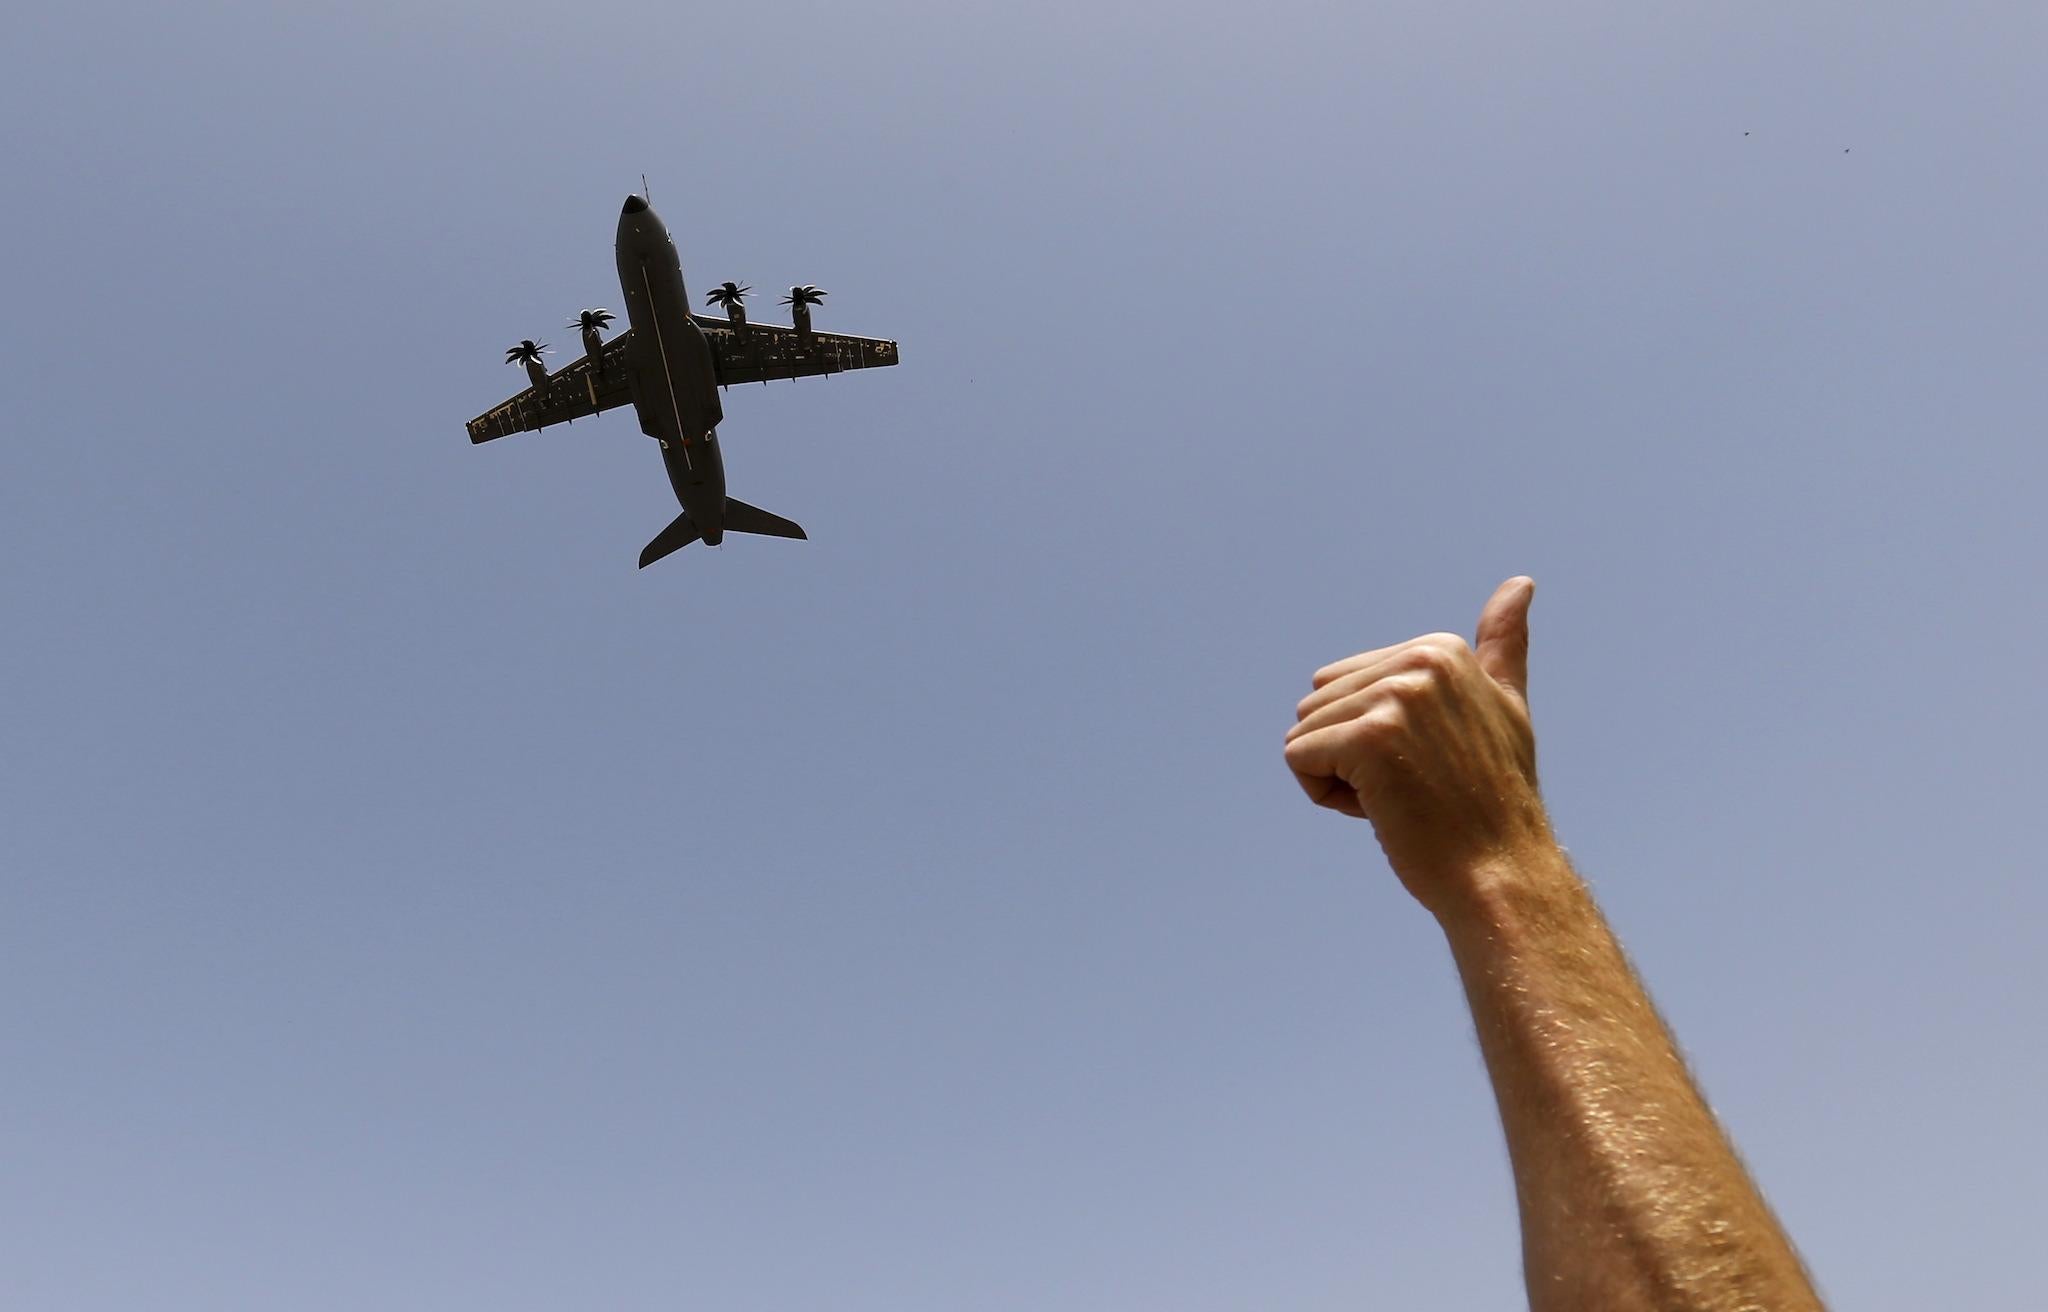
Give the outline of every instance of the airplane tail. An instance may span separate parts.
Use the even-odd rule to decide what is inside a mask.
[[[735,499],[727,497],[724,509],[724,527],[727,531],[807,540],[807,535],[801,526],[789,520]]]
[[[735,499],[726,498],[723,527],[727,531],[804,540],[808,538],[803,528],[794,522]],[[700,539],[700,530],[687,513],[681,513],[642,550],[638,565],[643,568]]]
[[[699,530],[686,512],[676,516],[672,522],[647,544],[639,558],[639,567],[643,569],[688,544],[699,539]]]

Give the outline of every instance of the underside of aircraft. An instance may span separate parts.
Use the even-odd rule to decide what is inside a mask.
[[[807,534],[794,522],[726,496],[717,428],[723,417],[721,391],[740,384],[819,376],[898,363],[895,341],[816,331],[810,315],[827,293],[813,285],[793,285],[782,303],[791,309],[791,325],[752,323],[745,311],[746,286],[728,281],[707,294],[706,303],[724,308],[724,319],[692,313],[669,231],[641,196],[634,195],[622,207],[615,251],[630,327],[606,341],[602,335],[617,316],[604,309],[585,310],[568,326],[580,332],[584,355],[551,374],[541,359],[548,346],[527,338],[506,351],[506,361],[524,367],[530,386],[468,422],[468,437],[476,444],[589,416],[626,404],[635,407],[642,431],[659,442],[667,472],[683,513],[649,543],[639,559],[642,568],[696,540],[716,546],[729,531],[801,539]]]

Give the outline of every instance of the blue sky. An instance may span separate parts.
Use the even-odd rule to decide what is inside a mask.
[[[6,702],[0,772],[0,1300],[25,1308],[1309,1309],[1518,1306],[1517,1237],[1504,1151],[1447,953],[1358,826],[1309,809],[1282,767],[1279,741],[1313,668],[1357,649],[1470,623],[1499,578],[1538,577],[1531,687],[1552,811],[1720,1109],[1834,1302],[1871,1309],[2036,1305],[2042,1012],[2040,576],[2044,317],[2038,6],[1510,5],[918,5],[63,5],[16,14],[0,62],[9,388],[0,501]],[[820,326],[900,339],[902,368],[730,394],[722,434],[733,493],[806,524],[808,544],[741,538],[635,571],[637,551],[675,512],[654,449],[624,414],[471,449],[461,423],[519,385],[501,350],[617,300],[609,246],[618,203],[646,172],[693,285],[827,286]]]

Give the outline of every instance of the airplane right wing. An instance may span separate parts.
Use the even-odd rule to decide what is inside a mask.
[[[595,363],[588,354],[552,374],[543,388],[530,387],[467,423],[471,443],[476,444],[523,431],[533,431],[630,403],[631,398],[624,348],[633,333],[630,328],[604,343]]]

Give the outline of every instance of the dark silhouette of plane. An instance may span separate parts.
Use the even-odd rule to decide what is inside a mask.
[[[606,343],[600,334],[614,316],[606,310],[585,310],[571,326],[581,331],[586,355],[551,375],[540,361],[547,345],[527,339],[507,351],[507,363],[523,364],[533,385],[468,423],[472,444],[539,429],[631,403],[644,433],[659,440],[664,464],[682,511],[640,554],[642,568],[695,541],[717,546],[727,531],[800,539],[807,536],[798,524],[728,496],[716,429],[724,418],[719,389],[741,383],[788,379],[897,364],[899,351],[894,341],[816,332],[810,325],[810,310],[826,293],[808,284],[790,288],[793,327],[748,323],[742,303],[748,288],[729,282],[710,293],[709,301],[727,308],[726,321],[692,314],[672,238],[644,197],[634,194],[625,200],[617,227],[616,261],[630,327]]]

